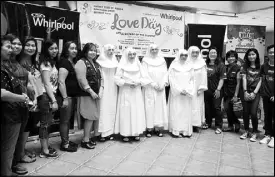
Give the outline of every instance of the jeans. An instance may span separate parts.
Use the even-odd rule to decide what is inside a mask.
[[[249,117],[251,114],[251,116],[253,131],[255,134],[258,130],[258,121],[257,112],[260,99],[260,95],[258,94],[257,94],[254,100],[248,101],[243,101],[243,113],[244,129],[247,131],[249,131]]]
[[[233,110],[233,105],[232,101],[231,101],[233,97],[224,97],[224,105],[227,115],[228,125],[229,127],[233,127],[233,124],[240,124],[240,121],[239,121],[237,116],[235,114]]]
[[[60,111],[60,133],[61,139],[63,144],[68,144],[69,142],[69,136],[70,120],[73,116],[74,119],[74,113],[76,108],[76,104],[77,98],[68,97],[68,106],[65,108],[61,108]]]
[[[223,121],[222,116],[221,107],[222,97],[222,93],[218,99],[214,98],[214,93],[208,90],[204,92],[205,108],[205,112],[206,122],[210,127],[212,124],[212,118],[215,117],[215,126],[218,128],[222,128]]]
[[[45,93],[37,98],[38,107],[40,111],[40,120],[39,137],[41,139],[48,139],[49,135],[49,127],[52,123],[53,117],[53,112],[50,107],[50,100],[49,96]]]
[[[274,137],[274,102],[270,101],[270,97],[263,96],[263,100],[264,114],[264,119],[265,131],[265,135],[268,135]]]
[[[17,141],[18,139],[19,134],[21,125],[21,123],[17,123],[15,124],[1,124],[1,176],[11,176],[12,174],[11,166],[12,166],[13,159]]]

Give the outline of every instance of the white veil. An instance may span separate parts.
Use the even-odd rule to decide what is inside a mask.
[[[206,66],[206,63],[202,56],[202,55],[199,48],[196,46],[191,46],[190,48],[189,46],[188,52],[188,56],[187,60],[191,63],[193,68],[196,69],[202,68],[202,67]],[[192,57],[191,53],[194,51],[199,51],[199,54],[197,58],[192,58]]]
[[[119,68],[121,68],[126,71],[139,71],[141,66],[140,62],[137,56],[136,54],[136,56],[133,62],[134,63],[129,62],[128,57],[129,52],[136,53],[136,52],[132,47],[128,47],[130,48],[125,49],[123,53],[120,61],[118,65]]]
[[[191,69],[190,60],[187,59],[189,59],[188,56],[184,64],[181,64],[180,61],[180,55],[183,54],[188,54],[188,51],[184,49],[180,49],[177,54],[177,56],[172,62],[169,68],[169,70],[172,69],[174,69],[178,71],[187,71]]]
[[[151,49],[153,48],[157,48],[159,47],[155,44],[151,44],[147,49],[146,55],[144,57],[142,61],[147,63],[148,64],[153,66],[157,66],[161,65],[165,62],[166,62],[164,58],[159,54],[159,51],[156,57],[154,59],[151,54]]]
[[[115,49],[114,45],[110,44],[107,44],[102,47],[101,53],[97,60],[96,60],[98,64],[102,67],[109,68],[116,68],[118,64],[118,62],[116,58],[115,54],[113,54],[112,58],[109,58],[107,55],[108,48],[109,49]]]

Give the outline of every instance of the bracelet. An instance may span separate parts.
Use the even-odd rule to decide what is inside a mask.
[[[221,90],[217,89],[215,90],[219,91]]]
[[[92,89],[90,87],[85,90],[87,93],[89,89]]]
[[[56,99],[55,101],[51,102],[52,104],[57,103]]]
[[[64,98],[62,99],[64,100],[68,98],[68,96]]]

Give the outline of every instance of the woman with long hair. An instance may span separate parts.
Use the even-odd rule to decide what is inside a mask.
[[[38,108],[40,111],[40,120],[39,135],[41,146],[41,151],[40,156],[41,158],[46,157],[58,157],[57,151],[53,148],[49,146],[49,128],[52,123],[53,118],[53,114],[58,108],[58,106],[55,94],[56,94],[58,83],[58,71],[56,68],[56,63],[58,60],[58,50],[57,43],[51,39],[47,39],[43,44],[42,52],[39,61],[39,65],[42,78],[42,83],[43,83],[42,87],[43,93],[42,95],[38,96],[37,100],[38,104]]]
[[[13,50],[11,37],[6,35],[1,37],[1,175],[6,176],[11,176],[19,174],[25,174],[29,172],[26,169],[18,165],[11,163],[15,162],[16,157],[13,156],[17,154],[15,152],[16,146],[20,132],[20,131],[24,130],[23,123],[24,125],[28,116],[28,105],[29,99],[26,93],[26,85],[22,84],[22,81],[16,77],[14,73],[17,69],[10,60]],[[27,78],[27,74],[24,74],[24,78]]]
[[[260,73],[260,59],[259,54],[257,49],[253,48],[249,49],[248,49],[244,57],[245,65],[244,63],[242,74],[243,72],[243,90],[244,94],[243,109],[243,114],[244,127],[245,131],[240,137],[241,139],[245,139],[249,137],[250,133],[249,132],[249,117],[251,116],[253,130],[251,136],[250,141],[252,142],[256,142],[257,140],[258,124],[257,112],[260,99],[259,91],[261,87],[262,79]]]
[[[225,77],[226,79],[226,69],[219,56],[217,48],[213,47],[211,47],[207,56],[206,60],[207,70],[207,74],[208,90],[204,92],[205,108],[205,113],[206,123],[205,128],[211,127],[212,125],[212,119],[215,118],[215,126],[216,128],[215,133],[218,134],[222,133],[222,127],[223,121],[221,109],[221,104],[223,95],[223,91],[222,89],[224,82]]]
[[[227,114],[228,126],[228,127],[223,129],[224,132],[229,132],[234,130],[234,124],[235,126],[235,132],[239,132],[240,128],[240,122],[235,114],[233,110],[233,104],[238,101],[240,86],[240,79],[241,81],[240,72],[240,67],[237,63],[238,57],[238,55],[236,51],[231,50],[226,53],[226,57],[225,57],[228,64],[226,68],[226,72],[227,78],[224,83],[224,106]]]
[[[191,105],[192,101],[192,97],[194,93],[194,81],[192,77],[192,68],[187,60],[188,56],[188,52],[184,49],[180,49],[177,57],[171,64],[169,68],[169,78],[170,90],[168,102],[169,131],[172,133],[172,137],[191,137],[193,132],[192,123],[192,109]]]
[[[150,78],[151,82],[150,84],[146,85],[143,89],[145,109],[146,119],[146,125],[147,129],[146,134],[147,138],[152,136],[152,132],[156,133],[157,136],[161,137],[163,136],[162,131],[164,130],[168,130],[168,119],[166,99],[165,87],[169,85],[168,80],[168,74],[166,61],[163,57],[159,55],[159,49],[157,45],[153,44],[148,47],[146,56],[142,59],[142,64],[145,74]]]
[[[103,87],[104,87],[102,98],[100,100],[100,108],[99,129],[100,134],[101,132],[101,137],[100,141],[104,141],[106,140],[113,139],[114,129],[116,111],[117,103],[118,87],[115,83],[115,79],[114,78],[116,70],[118,63],[114,53],[115,48],[114,45],[108,44],[107,44],[103,46],[101,53],[99,57],[96,61],[101,67],[102,69],[102,75],[104,79],[104,83]]]
[[[97,48],[95,44],[91,43],[86,43],[81,52],[80,56],[80,60],[76,63],[75,68],[76,75],[78,82],[84,92],[86,93],[79,97],[78,106],[79,112],[81,116],[84,120],[84,136],[81,143],[81,147],[88,149],[94,149],[96,144],[95,137],[99,137],[101,135],[98,131],[98,124],[100,109],[100,105],[99,101],[102,97],[104,87],[104,83],[103,79],[100,65],[95,61],[97,57]],[[91,139],[91,130],[93,126],[94,132],[94,137]]]
[[[115,81],[119,88],[117,108],[116,118],[115,125],[115,133],[121,135],[124,142],[128,142],[132,140],[136,141],[140,141],[140,135],[145,131],[146,127],[146,123],[144,105],[144,100],[142,96],[142,92],[141,87],[150,83],[149,78],[147,83],[145,79],[145,74],[143,70],[139,60],[136,55],[136,51],[130,47],[125,50],[121,59],[118,66],[115,77]]]
[[[62,100],[62,105],[60,111],[60,127],[61,143],[60,150],[70,152],[76,152],[78,146],[76,143],[69,141],[69,133],[70,121],[74,114],[78,97],[81,96],[82,91],[79,85],[76,77],[75,66],[77,54],[77,44],[72,41],[67,41],[64,45],[58,64],[59,75],[58,80],[59,85],[59,89],[57,93]]]

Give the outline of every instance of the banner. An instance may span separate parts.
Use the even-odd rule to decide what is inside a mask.
[[[5,35],[11,33],[16,35],[21,39],[22,39],[29,34],[28,27],[27,16],[25,12],[25,8],[24,4],[20,4],[16,3],[1,1],[1,35]]]
[[[79,12],[70,11],[68,10],[64,10],[53,8],[43,6],[39,6],[30,4],[25,4],[25,7],[30,21],[30,25],[31,35],[37,38],[46,39],[44,38],[49,38],[54,39],[58,41],[60,46],[62,47],[64,42],[72,40],[78,42],[79,34]],[[60,53],[62,50],[62,48],[59,48]]]
[[[178,48],[184,48],[184,13],[176,11],[156,9],[148,7],[109,2],[89,1],[77,1],[77,7],[80,14],[80,39],[82,44],[89,42],[97,43],[100,47],[108,43],[115,45],[119,55],[126,47],[131,46],[138,51],[138,56],[144,56],[149,45],[152,44],[157,44],[160,48],[160,52],[163,56],[170,57],[174,57]]]
[[[260,26],[240,25],[228,25],[227,34],[228,42],[227,40],[226,48],[226,52],[230,50],[235,50],[238,54],[239,58],[243,59],[247,50],[250,48],[255,48],[258,50],[260,57],[261,63],[262,65],[264,61],[265,47],[265,37],[266,27],[264,26]]]
[[[210,47],[216,47],[218,51],[217,51],[220,55],[221,56],[223,52],[224,39],[226,27],[225,25],[217,25],[199,24],[188,24],[188,47],[192,46],[196,46],[200,48],[202,54],[204,59],[207,57],[209,50]]]

